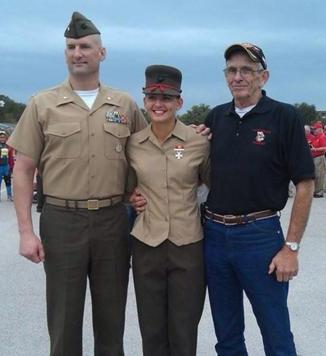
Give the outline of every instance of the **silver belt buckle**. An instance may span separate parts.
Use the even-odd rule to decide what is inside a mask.
[[[92,200],[87,200],[87,209],[90,210],[98,210],[99,208],[99,200],[94,199]]]

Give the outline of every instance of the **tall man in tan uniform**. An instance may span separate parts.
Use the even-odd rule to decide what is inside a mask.
[[[66,42],[65,55],[69,73],[68,80],[62,84],[40,93],[31,99],[9,143],[18,151],[14,181],[16,210],[21,239],[20,244],[20,254],[36,263],[44,261],[46,276],[48,325],[51,343],[50,356],[82,356],[82,326],[86,286],[88,277],[92,296],[95,356],[123,356],[123,341],[124,319],[128,279],[128,225],[126,211],[121,199],[124,193],[127,164],[125,157],[125,145],[130,134],[145,127],[145,122],[138,108],[128,95],[104,86],[99,81],[99,68],[106,55],[105,49],[102,45],[99,31],[90,20],[75,12],[65,32]],[[41,242],[34,232],[31,218],[32,186],[34,171],[37,166],[42,177],[45,201],[40,220]]]

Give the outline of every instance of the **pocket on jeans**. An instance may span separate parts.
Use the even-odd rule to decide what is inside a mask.
[[[250,223],[251,227],[253,227],[258,231],[265,233],[272,233],[277,232],[277,234],[281,234],[282,233],[281,226],[279,221],[279,217],[273,217],[273,218],[258,220],[255,221]]]

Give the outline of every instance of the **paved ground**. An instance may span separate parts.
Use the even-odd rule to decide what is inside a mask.
[[[0,346],[0,356],[48,356],[48,338],[46,329],[44,275],[42,265],[36,265],[26,260],[18,255],[18,236],[13,204],[3,200],[0,204]],[[298,353],[302,356],[326,356],[326,203],[326,198],[314,200],[310,222],[306,232],[300,256],[301,268],[300,274],[291,284],[289,300],[293,330],[295,337]],[[141,346],[138,328],[133,286],[130,282],[125,339],[125,346],[126,356],[141,356]],[[213,356],[215,339],[209,308],[207,302],[200,325],[198,345],[198,356]],[[246,335],[249,356],[264,356],[260,334],[252,315],[250,306],[246,303]],[[92,340],[90,306],[89,295],[85,312],[84,343],[84,356],[92,356]],[[288,222],[292,200],[290,200],[282,215],[282,223],[285,230]],[[38,214],[34,212],[35,225],[37,230]]]

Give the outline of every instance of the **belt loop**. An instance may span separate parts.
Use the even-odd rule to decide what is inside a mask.
[[[65,200],[65,208],[67,208],[68,210],[69,206],[68,200]]]
[[[76,199],[74,202],[74,209],[77,210],[78,210],[78,202]]]

